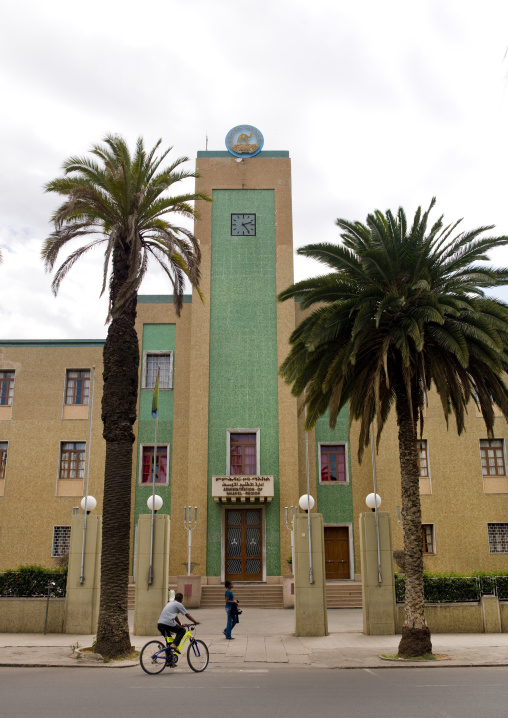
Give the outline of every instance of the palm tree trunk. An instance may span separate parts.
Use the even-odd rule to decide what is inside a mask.
[[[405,616],[398,652],[401,657],[416,657],[432,652],[430,632],[425,619],[424,608],[423,557],[421,526],[421,513],[417,451],[417,442],[416,423],[411,416],[409,403],[405,386],[401,380],[396,390],[396,405],[401,476],[402,512],[404,539],[406,587],[405,592]]]
[[[101,590],[97,640],[97,652],[106,657],[112,658],[124,655],[131,650],[127,608],[129,565],[131,500],[133,425],[136,419],[139,364],[139,347],[135,326],[137,297],[135,294],[122,311],[121,315],[112,319],[104,348],[104,389],[102,403],[103,435],[106,441],[106,455],[104,485],[102,553],[101,560]],[[111,286],[111,295],[113,302],[128,273],[128,252],[121,249],[115,249],[113,259],[113,276]]]

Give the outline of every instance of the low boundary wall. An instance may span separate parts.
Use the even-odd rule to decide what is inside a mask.
[[[37,598],[1,597],[0,602],[0,633],[44,633],[47,602],[47,598]],[[47,633],[63,633],[65,608],[65,598],[49,598]]]
[[[431,633],[491,633],[508,632],[508,602],[499,602],[495,596],[483,597],[481,603],[463,603],[425,604],[425,616]],[[396,604],[396,633],[400,634],[404,619],[404,604]]]

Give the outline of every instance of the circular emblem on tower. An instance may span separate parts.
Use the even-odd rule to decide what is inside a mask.
[[[264,143],[264,139],[262,134],[256,127],[248,125],[240,125],[231,129],[227,134],[225,142],[227,150],[235,157],[252,157],[258,154],[261,150]]]

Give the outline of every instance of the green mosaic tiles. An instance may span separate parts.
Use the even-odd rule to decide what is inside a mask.
[[[320,477],[320,469],[319,442],[331,443],[335,442],[339,443],[346,442],[349,483],[345,484],[327,483],[317,484],[317,511],[323,514],[324,524],[343,523],[354,523],[353,514],[353,499],[351,477],[351,465],[349,447],[349,419],[347,406],[339,414],[335,430],[330,430],[328,412],[317,421],[315,428],[317,476]]]
[[[152,417],[151,413],[153,389],[142,389],[142,375],[145,352],[174,351],[175,347],[176,329],[175,324],[144,324],[143,331],[140,382],[140,398],[138,420],[138,442],[135,454],[136,468],[136,485],[134,515],[135,526],[140,513],[149,513],[146,502],[148,498],[152,493],[152,484],[141,486],[140,480],[141,453],[143,444],[153,445],[155,436],[155,421]],[[172,389],[161,389],[159,393],[159,407],[157,445],[169,445],[168,466],[168,485],[162,485],[156,484],[155,491],[163,500],[163,506],[159,513],[170,514],[171,500],[171,477],[174,393]],[[177,360],[173,352],[173,372]]]
[[[260,429],[260,470],[262,474],[274,475],[275,497],[271,504],[266,504],[266,575],[280,575],[280,541],[278,483],[278,409],[277,386],[276,269],[274,193],[270,190],[215,190],[213,194],[212,221],[212,248],[210,305],[209,445],[208,468],[208,525],[207,576],[219,576],[221,572],[222,507],[211,498],[211,476],[226,473],[227,429]],[[231,213],[256,213],[256,237],[231,237]]]

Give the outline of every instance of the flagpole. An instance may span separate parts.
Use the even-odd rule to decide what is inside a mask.
[[[155,481],[156,467],[157,445],[158,416],[158,410],[157,412],[155,422],[155,439],[153,460],[152,483],[153,487],[152,496],[152,505],[151,528],[150,558],[150,563],[148,585],[153,584],[153,554],[154,532],[155,499],[154,501],[155,493]]]
[[[152,416],[155,411],[155,427],[154,448],[153,457],[152,480],[152,504],[151,527],[150,554],[150,561],[148,581],[148,587],[153,583],[153,555],[154,533],[155,497],[156,460],[157,454],[157,442],[158,420],[158,405],[159,377],[160,367],[158,367],[157,375],[155,383],[152,405]]]
[[[87,506],[89,486],[89,476],[91,452],[92,432],[93,405],[94,393],[95,369],[95,365],[94,364],[92,371],[92,379],[89,394],[89,416],[90,414],[89,425],[88,452],[88,458],[86,466],[86,477],[85,496],[84,517],[83,530],[81,563],[80,580],[80,584],[83,584],[85,579],[84,572],[85,552],[87,525]]]

